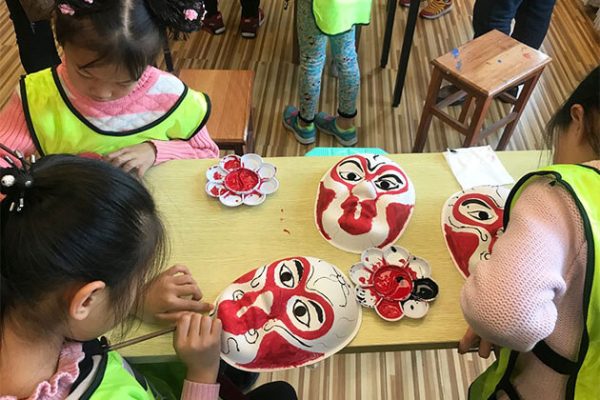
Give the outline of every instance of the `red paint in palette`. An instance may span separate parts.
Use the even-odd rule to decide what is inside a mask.
[[[231,157],[225,162],[223,167],[228,171],[230,171],[241,168],[241,160],[237,157]]]
[[[247,193],[253,190],[257,186],[260,181],[259,177],[257,173],[251,170],[244,168],[239,168],[235,170],[230,172],[225,178],[224,185],[231,191],[237,193]]]
[[[395,266],[386,266],[379,269],[375,272],[373,281],[375,290],[386,299],[398,302],[399,301],[406,300],[411,294],[413,287],[413,280],[416,279],[416,274],[410,268],[406,268]]]

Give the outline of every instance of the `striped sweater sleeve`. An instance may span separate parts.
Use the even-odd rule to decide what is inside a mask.
[[[205,384],[197,383],[186,380],[185,379],[181,396],[181,400],[218,400],[220,384]]]
[[[180,140],[161,141],[157,140],[153,140],[152,142],[156,149],[156,154],[155,165],[171,160],[178,159],[213,158],[219,157],[219,150],[216,144],[210,137],[207,130],[204,126],[199,132],[188,141]]]

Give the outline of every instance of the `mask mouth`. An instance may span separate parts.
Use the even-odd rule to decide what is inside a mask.
[[[351,234],[363,234],[370,231],[372,221],[377,215],[376,200],[367,200],[359,201],[358,197],[351,195],[341,205],[343,213],[339,220],[340,227]]]

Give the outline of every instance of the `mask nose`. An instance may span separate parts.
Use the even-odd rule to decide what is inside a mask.
[[[238,311],[237,316],[239,318],[248,311],[249,308],[254,307],[259,308],[263,310],[265,314],[271,316],[273,308],[274,297],[272,292],[268,291],[262,293],[256,297],[254,301],[251,305],[247,307],[243,307]]]
[[[362,199],[376,199],[377,195],[375,188],[372,182],[364,180],[357,185],[356,185],[352,191],[352,194]]]

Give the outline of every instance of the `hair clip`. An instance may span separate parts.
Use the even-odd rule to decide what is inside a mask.
[[[29,163],[25,158],[23,154],[18,150],[13,151],[0,143],[0,148],[21,162],[21,167],[17,166],[11,157],[5,155],[4,159],[10,164],[10,168],[5,169],[6,173],[0,178],[0,192],[6,195],[5,200],[10,201],[9,211],[21,212],[25,205],[24,196],[25,198],[25,191],[33,186],[33,178],[31,175],[31,166],[36,160],[34,155],[31,156]]]
[[[64,3],[60,3],[58,6],[59,11],[64,15],[68,15],[71,16],[75,14],[75,10],[68,4]]]
[[[193,9],[185,9],[183,13],[186,20],[190,21],[194,21],[197,20],[199,15],[197,11]]]

